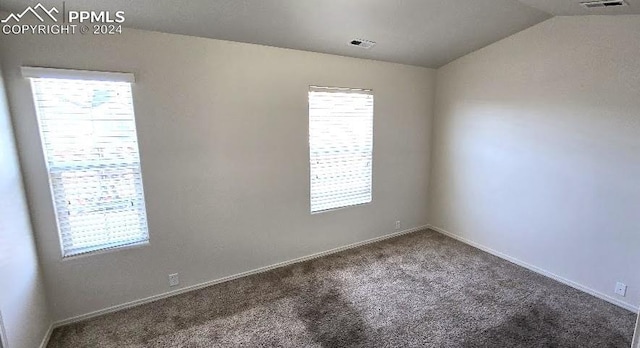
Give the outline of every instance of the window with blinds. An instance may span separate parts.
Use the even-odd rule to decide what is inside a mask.
[[[57,69],[46,69],[36,68],[32,71],[23,69],[23,74],[31,79],[32,88],[57,219],[63,257],[67,257],[95,251],[145,243],[149,240],[131,88],[132,76],[123,78],[123,74],[96,73],[86,72],[78,74],[73,71],[67,74]]]
[[[373,140],[373,108],[374,98],[371,90],[316,87],[311,87],[309,91],[309,137],[310,159],[310,207],[312,213],[372,202],[372,162]]]

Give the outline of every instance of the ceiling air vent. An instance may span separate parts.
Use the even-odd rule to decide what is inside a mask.
[[[581,2],[581,5],[586,8],[589,9],[603,8],[616,7],[626,6],[627,4],[622,0],[603,0],[601,1],[593,1]]]
[[[361,39],[355,39],[351,41],[350,40],[350,45],[353,46],[365,49],[369,49],[373,47],[376,43],[373,41]]]

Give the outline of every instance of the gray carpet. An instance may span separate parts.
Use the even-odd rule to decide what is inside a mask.
[[[128,348],[139,347],[582,347],[630,347],[635,318],[633,313],[483,252],[432,231],[414,233],[325,257],[225,283],[56,329],[49,343],[48,348],[74,347]]]

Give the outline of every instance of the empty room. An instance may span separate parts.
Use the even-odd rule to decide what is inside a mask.
[[[109,0],[0,0],[0,348],[419,347],[609,347],[640,348],[640,59],[640,0]]]

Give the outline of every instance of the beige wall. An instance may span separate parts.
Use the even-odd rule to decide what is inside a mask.
[[[167,275],[179,271],[181,286],[193,285],[394,232],[396,219],[406,229],[426,224],[432,105],[435,72],[429,69],[253,45],[126,29],[122,36],[102,37],[1,36],[1,56],[10,92],[20,152],[24,159],[25,175],[54,318],[60,320],[169,291]],[[38,131],[28,82],[20,77],[20,65],[133,72],[138,79],[133,89],[151,240],[150,246],[62,261]],[[372,204],[315,215],[309,214],[308,124],[307,93],[309,85],[372,88],[375,94],[373,196]]]
[[[24,193],[22,180],[7,103],[2,73],[0,71],[0,315],[3,320],[8,348],[34,348],[40,345],[51,323],[44,287],[44,282],[36,253],[29,213]]]
[[[576,283],[628,308],[636,308],[640,302],[640,275],[635,268],[640,262],[640,24],[640,16],[587,16],[583,17],[556,17],[453,62],[438,70],[430,202],[430,221],[433,225]],[[626,298],[613,293],[616,280],[629,285]]]

